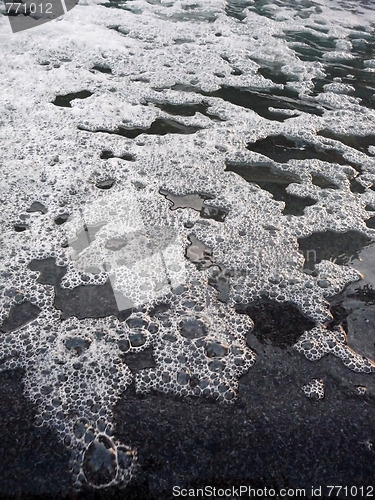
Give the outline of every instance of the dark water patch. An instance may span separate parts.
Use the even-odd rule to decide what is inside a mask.
[[[199,270],[206,269],[212,266],[216,265],[213,259],[212,250],[208,247],[201,241],[193,235],[191,235],[188,237],[190,244],[186,249],[185,257],[196,266]]]
[[[94,66],[93,66],[92,70],[102,73],[107,74],[112,74],[112,70],[109,66],[101,65],[96,65]]]
[[[338,185],[334,183],[328,179],[323,175],[319,173],[312,175],[312,182],[314,185],[319,187],[323,189],[338,189]]]
[[[108,25],[107,28],[111,30],[117,31],[119,34],[123,35],[127,35],[129,32],[130,31],[123,26],[119,25]],[[103,5],[102,3],[101,5]]]
[[[57,106],[62,107],[71,107],[71,101],[75,100],[76,99],[84,99],[89,97],[94,94],[93,93],[89,91],[85,90],[77,92],[64,95],[58,95],[52,103]]]
[[[110,189],[114,184],[116,179],[110,178],[102,180],[96,182],[95,186],[100,189]]]
[[[366,284],[362,286],[357,288],[352,292],[347,294],[348,297],[354,299],[358,300],[365,304],[370,306],[375,305],[375,290],[373,285],[371,284]]]
[[[375,135],[357,136],[353,135],[349,135],[337,134],[327,129],[323,129],[319,131],[318,130],[317,135],[330,139],[338,141],[350,147],[360,151],[367,154],[369,146],[375,146]]]
[[[127,435],[132,437],[132,445],[138,449],[141,467],[126,489],[127,499],[169,499],[177,478],[182,488],[200,488],[207,483],[218,490],[233,489],[233,485],[246,484],[264,491],[274,487],[277,492],[286,486],[302,488],[310,492],[318,474],[320,484],[329,484],[334,476],[338,484],[372,484],[374,456],[361,442],[373,435],[373,403],[344,394],[329,374],[327,357],[317,364],[309,362],[291,349],[276,349],[272,346],[263,345],[265,354],[259,357],[249,372],[240,379],[239,399],[230,405],[214,404],[205,398],[179,398],[168,395],[151,393],[145,397],[130,390],[119,401],[115,409],[116,437],[125,442]],[[318,376],[325,378],[331,391],[329,401],[316,404],[301,395],[300,388],[303,382]],[[341,437],[337,440],[337,429],[342,429]],[[336,451],[332,461],[332,449]]]
[[[193,116],[197,113],[200,113],[214,120],[224,121],[217,116],[213,114],[208,113],[209,104],[204,102],[199,103],[181,104],[164,103],[151,101],[149,102],[163,111],[171,115],[180,116]]]
[[[350,189],[353,193],[357,193],[361,194],[365,192],[366,190],[366,189],[361,183],[356,180],[356,178],[352,178],[350,181]]]
[[[179,208],[191,208],[199,212],[202,218],[213,219],[220,222],[224,222],[225,218],[228,213],[225,209],[204,204],[206,201],[214,199],[213,195],[202,193],[192,193],[184,195],[175,195],[164,189],[160,189],[159,193],[163,195],[166,199],[172,203],[171,210],[175,210]]]
[[[263,77],[272,81],[276,84],[280,84],[285,85],[289,82],[286,76],[281,71],[281,70],[280,66],[262,66],[258,69],[258,73],[263,76]]]
[[[119,311],[116,299],[109,279],[102,285],[81,285],[72,289],[62,288],[60,284],[63,277],[66,273],[66,267],[57,266],[53,257],[41,260],[33,260],[28,264],[29,269],[40,272],[41,273],[37,281],[40,283],[54,286],[55,293],[54,306],[62,312],[62,320],[74,316],[79,319],[90,318],[100,318],[112,315],[116,316],[121,320],[127,319],[131,312],[131,308]]]
[[[270,192],[275,200],[284,202],[286,207],[282,210],[284,215],[303,215],[305,208],[317,202],[314,199],[307,197],[302,198],[287,192],[286,187],[291,183],[300,182],[299,178],[288,172],[279,171],[272,165],[266,163],[246,165],[231,164],[227,163],[226,171],[232,171],[243,177],[246,181],[257,185],[264,190]]]
[[[18,232],[23,232],[29,228],[30,226],[28,224],[24,223],[18,223],[13,226],[15,231]]]
[[[129,352],[125,353],[121,356],[123,361],[129,368],[133,373],[138,372],[143,369],[151,368],[155,368],[156,364],[155,360],[153,356],[153,349],[154,348],[150,347],[140,352]]]
[[[90,346],[92,342],[93,341],[89,338],[77,337],[68,337],[64,342],[65,348],[72,352],[77,356],[81,356]]]
[[[169,119],[161,118],[157,118],[151,125],[149,128],[126,128],[121,126],[114,130],[110,130],[102,128],[91,130],[82,126],[78,126],[79,130],[95,133],[99,132],[104,133],[117,135],[131,139],[135,138],[142,134],[151,135],[183,134],[193,134],[202,129],[201,127],[193,126],[187,126]]]
[[[325,64],[324,68],[326,75],[324,78],[318,79],[314,79],[314,96],[324,92],[324,85],[334,82],[336,78],[342,83],[351,85],[355,90],[348,93],[361,99],[361,104],[373,109],[375,106],[375,101],[374,97],[375,89],[375,77],[374,73],[368,72],[363,68],[359,69],[343,63],[337,63],[333,64]]]
[[[48,210],[43,204],[37,201],[35,202],[33,202],[30,207],[25,211],[29,213],[39,212],[43,214],[46,214]]]
[[[116,451],[110,439],[104,435],[100,435],[98,438],[91,442],[84,454],[82,468],[85,476],[90,483],[96,487],[105,486],[115,479],[117,470],[116,455]]]
[[[23,378],[25,374],[21,369],[6,371],[0,374],[0,424],[3,434],[0,444],[0,497],[5,500],[16,499],[39,499],[66,498],[71,487],[71,473],[69,469],[70,451],[62,444],[55,431],[47,428],[47,426],[37,427],[34,423],[37,410],[25,395]]]
[[[335,50],[336,46],[335,40],[325,37],[319,36],[309,31],[299,32],[301,31],[285,31],[285,39],[289,42],[297,42],[305,44],[309,46],[313,49],[322,51],[326,52],[329,50]]]
[[[371,217],[365,221],[367,227],[374,229],[375,229],[375,216],[373,217]]]
[[[240,21],[244,20],[246,18],[246,14],[244,12],[245,9],[253,5],[253,2],[249,2],[244,0],[227,0],[225,6],[225,12],[228,17],[231,17],[236,19]]]
[[[204,337],[208,334],[207,329],[205,325],[201,320],[194,318],[185,319],[179,323],[179,330],[182,336],[186,338],[191,340]]]
[[[320,148],[315,145],[299,139],[289,138],[281,134],[279,135],[270,135],[264,139],[260,139],[254,143],[248,143],[247,147],[250,151],[254,151],[266,156],[279,163],[285,163],[292,159],[304,160],[307,159],[316,159],[327,162],[333,163],[337,163],[341,165],[352,165],[352,163],[348,161],[339,153],[333,149]]]
[[[35,320],[38,316],[41,311],[39,307],[35,305],[28,301],[26,301],[19,304],[16,304],[11,307],[8,317],[5,319],[0,327],[0,332],[4,333],[8,333],[14,331],[31,322]]]
[[[70,215],[71,214],[65,213],[64,213],[55,218],[54,221],[56,225],[61,225],[65,223],[68,219]]]
[[[304,332],[313,328],[316,326],[314,322],[302,314],[296,305],[288,302],[282,303],[270,300],[259,300],[248,304],[235,307],[238,313],[246,314],[254,321],[254,327],[251,333],[255,335],[261,343],[265,344],[269,343],[278,347],[286,348],[295,344],[299,338]]]
[[[229,269],[224,268],[219,265],[217,271],[216,269],[212,271],[208,280],[208,284],[214,288],[218,291],[217,300],[223,303],[229,303],[230,285],[229,278],[235,274]],[[239,273],[237,271],[236,275],[237,277]]]
[[[243,89],[227,86],[223,86],[217,91],[209,93],[203,93],[203,95],[207,95],[211,97],[217,97],[231,103],[254,111],[259,115],[270,120],[283,121],[291,117],[281,112],[279,113],[269,110],[270,107],[282,110],[287,109],[296,110],[320,116],[324,115],[320,106],[305,102],[299,99],[292,97],[292,92],[290,96],[282,95],[278,89],[273,89],[269,93],[254,89]],[[283,92],[285,95],[285,89]]]
[[[334,262],[339,265],[350,264],[353,259],[357,258],[362,249],[371,243],[371,239],[357,231],[349,231],[342,233],[331,231],[313,233],[312,235],[298,239],[299,248],[305,258],[305,262],[304,267],[308,269],[314,269],[315,265],[323,260],[329,260]]]
[[[112,151],[108,150],[103,150],[100,155],[100,158],[105,160],[107,159],[114,158],[118,158],[127,161],[135,161],[135,156],[129,153],[124,153],[123,155],[119,156],[115,155]]]
[[[281,121],[292,118],[281,111],[284,110],[296,110],[320,116],[323,116],[323,106],[319,104],[315,104],[295,97],[296,93],[287,89],[282,90],[274,88],[268,92],[257,89],[245,89],[228,86],[222,86],[219,90],[212,92],[205,92],[192,85],[186,84],[176,84],[170,89],[185,92],[193,92],[208,97],[213,97],[222,99],[235,105],[250,109],[266,119]],[[280,112],[268,110],[270,107],[281,110]]]
[[[105,224],[105,222],[96,224],[90,225],[83,224],[82,230],[79,231],[74,239],[69,241],[69,245],[75,252],[80,253],[85,249],[90,246],[91,242],[94,240],[97,233]]]

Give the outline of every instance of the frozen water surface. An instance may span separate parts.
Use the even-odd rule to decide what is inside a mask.
[[[245,1],[135,0],[100,2],[83,1],[63,17],[31,30],[12,35],[6,16],[0,18],[2,60],[0,68],[1,132],[1,296],[0,325],[1,372],[22,369],[23,391],[35,410],[35,425],[51,431],[69,451],[73,488],[125,488],[138,473],[137,454],[143,452],[130,433],[121,441],[115,428],[114,409],[136,393],[151,401],[158,394],[213,401],[219,406],[236,404],[240,378],[262,362],[261,344],[288,351],[301,364],[327,357],[329,367],[342,362],[346,370],[335,376],[353,393],[375,397],[373,335],[369,325],[352,330],[351,324],[365,322],[358,305],[373,300],[371,256],[373,252],[375,205],[375,10],[370,2],[334,1]],[[306,378],[301,371],[299,392],[318,404],[325,398],[325,381],[319,375]],[[299,326],[294,331],[271,321],[273,314]],[[358,263],[362,251],[369,270]]]

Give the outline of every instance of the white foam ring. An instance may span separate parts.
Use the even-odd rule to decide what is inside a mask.
[[[374,15],[362,5],[355,16],[337,4],[332,9],[322,0],[299,17],[297,7],[269,5],[261,14],[251,7],[243,10],[243,21],[227,15],[225,2],[148,2],[136,0],[115,8],[83,2],[61,19],[23,33],[11,36],[6,17],[0,19],[2,58],[0,85],[2,140],[1,176],[2,222],[1,268],[2,272],[0,320],[6,319],[13,305],[27,300],[42,310],[36,320],[0,337],[2,369],[25,368],[25,393],[37,408],[36,425],[50,425],[72,452],[73,484],[102,488],[116,484],[125,486],[135,472],[136,451],[113,438],[113,407],[134,379],[137,392],[159,391],[172,394],[202,396],[230,403],[236,396],[239,378],[255,363],[255,354],[246,346],[246,335],[254,325],[249,317],[235,313],[234,307],[263,297],[296,304],[318,326],[301,337],[294,347],[312,361],[333,353],[352,371],[374,372],[375,364],[350,350],[342,331],[330,331],[325,327],[331,316],[326,299],[340,291],[346,284],[361,277],[353,268],[322,260],[313,275],[303,272],[303,258],[296,239],[318,232],[356,230],[374,240],[375,232],[364,223],[373,214],[364,208],[375,205],[374,193],[369,189],[375,182],[374,145],[365,152],[316,133],[323,128],[338,136],[373,134],[375,114],[351,94],[353,87],[336,81],[324,86],[322,94],[313,96],[314,78],[324,78],[327,63],[355,58],[349,38],[354,34],[373,35],[370,21]],[[283,216],[284,203],[225,169],[226,161],[244,165],[266,158],[245,148],[247,143],[280,134],[321,148],[334,148],[349,162],[362,166],[359,175],[354,168],[317,160],[293,160],[281,165],[267,159],[281,173],[289,172],[300,180],[287,186],[287,192],[317,201],[300,216]],[[102,285],[109,277],[121,310],[130,304],[136,308],[126,322],[112,316],[99,319],[61,319],[61,312],[55,308],[53,286],[37,283],[38,273],[26,267],[31,260],[55,257],[57,266],[68,266],[61,286],[72,289],[80,285]],[[245,89],[299,92],[299,99],[319,109],[322,115],[284,110],[284,121],[264,118],[256,112],[211,94],[225,85]],[[285,32],[313,33],[335,42],[320,61],[305,61],[298,57],[298,45],[286,42]],[[171,209],[171,202],[159,193],[162,188],[176,196],[200,192],[211,196],[204,204],[226,211],[225,220],[204,219],[194,208]],[[152,348],[156,366],[133,374],[121,357],[124,351],[137,353]],[[191,133],[125,137],[126,130],[152,127],[155,119]],[[210,249],[211,266],[198,267],[184,256],[194,236]],[[224,305],[208,280],[217,267],[230,270],[228,300]],[[161,104],[206,105],[207,113],[197,112],[192,116],[170,115]],[[70,108],[53,105],[56,96],[89,90],[91,97],[72,100]],[[257,72],[260,66],[280,68],[288,83],[277,84]],[[311,180],[316,173],[336,183],[337,189],[317,187]],[[303,391],[320,399],[324,393],[322,382],[311,382]],[[85,248],[75,251],[73,243],[81,233],[90,238]],[[351,193],[350,180],[356,176],[365,193]],[[25,212],[35,200],[43,204],[48,212]],[[95,471],[96,459],[105,455],[107,466]],[[71,217],[60,226],[53,221],[63,213]],[[15,232],[13,225],[22,222],[28,226],[23,232]],[[115,181],[107,190],[97,187],[109,178]],[[100,159],[101,150],[111,151],[113,157]],[[110,68],[111,74],[98,71],[94,67]],[[278,109],[270,105],[270,115]],[[101,228],[90,235],[96,224]]]

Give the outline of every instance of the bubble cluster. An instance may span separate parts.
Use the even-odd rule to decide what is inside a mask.
[[[306,384],[302,386],[302,390],[305,396],[312,399],[319,400],[324,398],[325,392],[325,385],[323,380],[321,379],[314,379],[316,378],[312,379]]]
[[[297,351],[302,353],[311,361],[315,361],[320,359],[327,354],[332,354],[340,359],[345,366],[356,372],[371,373],[375,372],[375,362],[362,356],[351,349],[347,344],[346,334],[343,329],[339,327],[333,330],[328,330],[323,326],[319,326],[303,334],[294,346]]]

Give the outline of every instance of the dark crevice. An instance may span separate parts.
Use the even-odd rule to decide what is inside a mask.
[[[294,345],[302,334],[306,331],[314,328],[315,324],[313,321],[302,314],[296,305],[288,302],[284,303],[264,299],[256,301],[246,305],[236,306],[237,313],[247,314],[254,321],[254,327],[248,336],[255,335],[262,344],[271,344],[278,347],[284,348]]]
[[[95,133],[99,132],[104,133],[117,135],[131,139],[135,138],[142,134],[151,135],[183,134],[193,134],[202,128],[201,127],[193,126],[187,126],[171,120],[163,118],[157,118],[151,125],[149,128],[126,128],[121,126],[114,130],[109,130],[102,128],[91,130],[83,126],[78,126],[79,130]]]
[[[175,195],[164,189],[160,189],[159,193],[163,195],[166,199],[172,203],[171,210],[175,210],[179,208],[191,208],[199,212],[202,218],[213,219],[220,222],[224,222],[225,218],[228,213],[226,209],[216,207],[208,205],[206,205],[205,201],[214,199],[214,196],[203,193],[191,193],[184,195]]]
[[[64,95],[58,95],[52,103],[57,106],[62,107],[71,107],[71,101],[75,100],[76,99],[84,99],[89,97],[94,94],[93,93],[89,91],[85,90],[77,92]]]
[[[318,232],[306,237],[298,239],[299,247],[305,258],[305,262],[304,267],[308,269],[314,269],[315,265],[323,260],[330,260],[340,265],[349,264],[353,259],[357,258],[362,249],[372,243],[370,238],[357,231],[348,231],[343,233],[339,233],[332,231]]]
[[[290,173],[277,170],[274,166],[266,163],[246,165],[242,165],[227,163],[226,170],[234,172],[241,176],[248,182],[253,183],[272,194],[275,200],[285,202],[285,207],[282,214],[287,215],[303,215],[305,207],[312,205],[317,201],[309,197],[302,198],[287,192],[286,187],[291,183],[299,182],[299,178]]]

